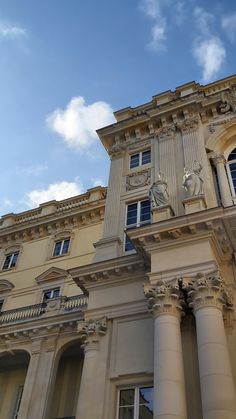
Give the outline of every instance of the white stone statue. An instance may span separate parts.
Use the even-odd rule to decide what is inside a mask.
[[[157,176],[157,180],[153,183],[149,191],[149,197],[151,201],[152,208],[155,208],[166,205],[169,205],[169,196],[167,186],[167,182],[163,174],[159,173]]]
[[[187,194],[188,197],[192,197],[200,195],[203,193],[203,179],[200,174],[202,167],[200,163],[196,161],[194,161],[192,169],[189,169],[185,168],[184,170],[183,183],[182,183],[185,190],[186,190]]]

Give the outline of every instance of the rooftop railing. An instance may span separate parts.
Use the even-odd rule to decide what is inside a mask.
[[[21,321],[33,320],[47,314],[50,310],[50,315],[53,315],[52,311],[49,307],[52,300],[57,300],[58,304],[57,305],[57,310],[55,310],[55,315],[75,311],[79,311],[86,307],[88,299],[84,294],[74,296],[70,297],[60,297],[43,302],[39,304],[32,305],[14,309],[2,311],[0,314],[0,326],[10,323],[23,322]]]

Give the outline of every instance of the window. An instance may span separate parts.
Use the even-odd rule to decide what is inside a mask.
[[[23,385],[21,386],[19,386],[17,393],[17,397],[15,402],[15,406],[14,410],[13,419],[17,419],[18,417],[20,407],[23,391]]]
[[[236,149],[234,149],[230,154],[228,158],[227,167],[228,176],[230,184],[231,190],[233,197],[236,197]]]
[[[19,253],[20,252],[14,252],[16,253],[11,253],[7,255],[6,254],[5,260],[3,265],[2,270],[11,269],[9,268],[14,268],[16,265]]]
[[[121,389],[119,392],[119,396],[118,419],[149,419],[153,418],[153,387],[137,387],[133,388]]]
[[[60,289],[59,287],[57,288],[51,289],[44,292],[43,297],[43,301],[47,301],[47,300],[59,297],[60,293]]]
[[[62,255],[67,254],[69,250],[70,238],[68,238],[58,241],[56,241],[55,244],[53,254],[53,256],[58,256]]]
[[[151,159],[151,150],[149,149],[144,151],[143,151],[136,154],[131,155],[130,158],[130,169],[143,165],[150,163]]]
[[[126,225],[126,229],[128,229],[134,227],[138,227],[142,225],[150,223],[151,218],[151,214],[150,201],[148,200],[143,200],[145,201],[141,201],[134,203],[128,204],[127,206]],[[125,242],[125,251],[133,250],[133,246],[128,237],[126,237]]]
[[[2,308],[3,306],[4,300],[0,300],[0,314],[2,312]]]

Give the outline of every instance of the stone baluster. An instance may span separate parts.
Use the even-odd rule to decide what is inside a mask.
[[[196,320],[199,366],[201,390],[203,414],[203,419],[236,419],[236,401],[235,392],[228,350],[224,325],[222,311],[224,307],[228,308],[232,308],[232,302],[230,296],[225,287],[222,279],[218,272],[207,276],[199,274],[194,282],[188,288],[189,301],[194,310]]]
[[[224,155],[216,153],[212,153],[211,155],[211,159],[213,163],[216,168],[218,179],[221,198],[222,204],[225,207],[233,205],[232,197],[226,172],[225,167],[226,160],[225,159]]]
[[[178,285],[167,285],[158,282],[155,286],[148,284],[143,288],[154,316],[154,419],[187,419],[186,402],[183,360],[180,324],[182,309],[182,302]]]
[[[90,320],[83,322],[79,322],[78,327],[78,333],[81,340],[83,349],[85,354],[80,387],[79,396],[76,414],[76,419],[103,419],[103,405],[106,377],[106,370],[108,351],[108,343],[106,339],[107,323],[106,318],[96,320]]]

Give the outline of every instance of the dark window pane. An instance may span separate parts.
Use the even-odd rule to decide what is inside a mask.
[[[139,407],[139,419],[149,419],[153,418],[153,410],[152,406],[148,405],[143,405]]]
[[[142,165],[149,163],[150,163],[151,159],[151,154],[150,150],[149,150],[142,152]]]
[[[139,389],[139,404],[153,403],[153,387],[144,387]]]
[[[63,244],[62,253],[63,254],[69,253],[68,252],[69,247],[70,239],[65,239]]]
[[[12,260],[11,261],[10,267],[15,267],[16,265],[16,264],[18,257],[18,253],[15,253],[13,256]]]
[[[132,405],[134,404],[134,389],[127,389],[125,390],[121,390],[120,393],[120,397],[119,406],[123,406]]]
[[[126,225],[135,224],[137,223],[137,203],[133,204],[128,205],[127,214],[127,220]]]
[[[53,256],[57,256],[60,255],[61,248],[62,244],[62,241],[59,241],[55,243],[54,251]]]
[[[228,158],[228,161],[236,159],[236,149],[234,149],[230,154]]]
[[[142,222],[146,221],[150,221],[151,215],[150,201],[148,200],[146,201],[141,202],[141,208],[140,221]]]
[[[133,154],[130,158],[130,168],[131,168],[139,166],[139,154],[135,154],[134,156]]]
[[[47,300],[51,298],[51,289],[50,291],[44,292],[44,300]]]
[[[119,419],[134,419],[134,407],[128,406],[130,407],[121,407],[119,410]]]
[[[60,291],[59,287],[58,289],[53,290],[52,297],[53,298],[57,298],[59,295]]]
[[[129,251],[134,249],[134,247],[130,240],[129,240],[127,236],[125,239],[125,251]]]
[[[10,265],[11,255],[7,255],[5,259],[4,264],[2,269],[8,269]]]
[[[230,170],[236,170],[236,163],[231,163],[229,164]]]

